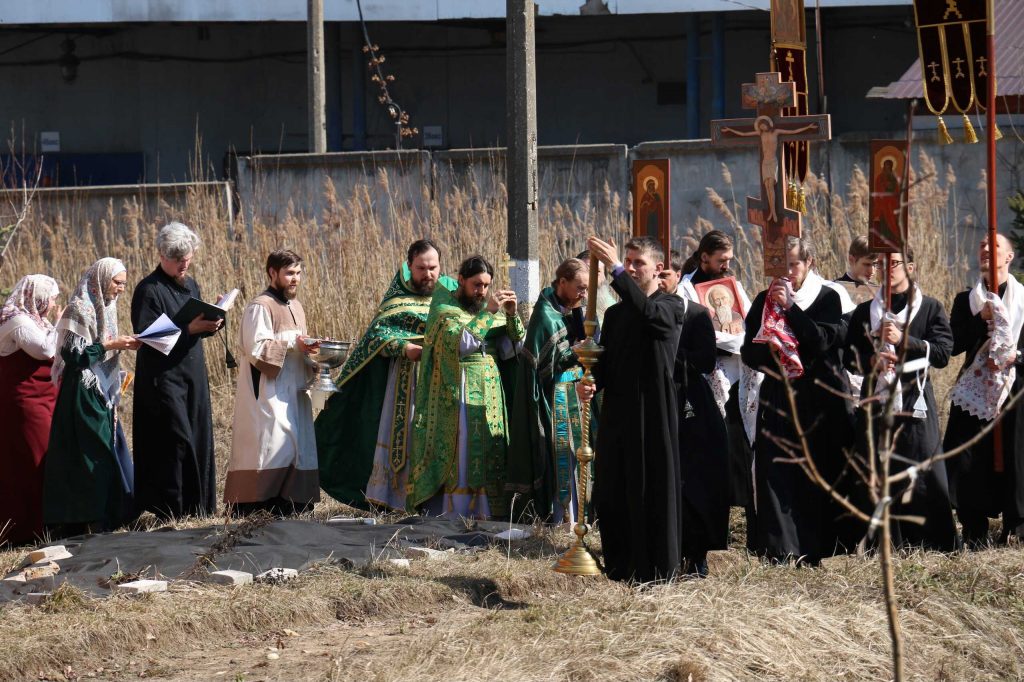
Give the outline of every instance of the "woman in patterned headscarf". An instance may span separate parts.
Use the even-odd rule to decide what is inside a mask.
[[[53,364],[52,378],[58,390],[45,466],[43,505],[44,521],[62,534],[108,530],[118,526],[130,510],[132,483],[131,459],[116,414],[121,384],[119,357],[121,351],[138,349],[140,343],[135,337],[118,335],[116,299],[124,291],[127,275],[123,262],[113,258],[103,258],[92,265],[79,282],[56,327],[58,354]]]
[[[56,332],[48,317],[53,311],[60,315],[55,303],[59,290],[57,282],[46,274],[27,275],[18,281],[0,312],[0,431],[7,443],[0,465],[0,540],[18,544],[31,541],[42,532],[42,498],[43,476],[42,464],[48,442],[52,415],[57,392],[50,380],[51,366],[55,352]]]

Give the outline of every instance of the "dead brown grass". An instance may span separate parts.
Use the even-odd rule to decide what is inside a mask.
[[[712,555],[712,579],[636,590],[612,583],[565,578],[550,571],[552,541],[562,549],[570,542],[567,532],[510,555],[498,549],[441,563],[416,563],[409,572],[381,565],[358,573],[325,566],[288,585],[235,590],[188,584],[149,598],[93,600],[67,588],[43,610],[14,605],[0,608],[0,677],[70,679],[97,665],[121,670],[114,675],[208,680],[215,671],[181,669],[182,650],[208,651],[221,671],[247,673],[219,653],[229,643],[260,646],[291,627],[338,654],[320,662],[293,653],[248,674],[264,679],[411,680],[454,679],[635,679],[700,680],[885,679],[889,674],[889,644],[875,561],[853,557],[829,560],[821,570],[765,568],[738,550]],[[285,245],[307,256],[307,277],[302,295],[314,333],[344,338],[357,336],[368,321],[409,240],[427,235],[441,243],[446,270],[474,251],[495,258],[504,250],[504,196],[486,196],[471,185],[434,200],[425,216],[410,212],[384,231],[365,190],[338,198],[329,182],[324,190],[333,200],[323,216],[303,217],[294,212],[277,225],[238,225],[229,231],[222,197],[199,192],[150,214],[135,201],[109,207],[106,216],[91,221],[69,213],[47,221],[30,218],[14,243],[0,287],[26,272],[49,271],[70,287],[94,258],[110,254],[124,259],[136,280],[156,266],[153,241],[159,226],[173,217],[194,226],[205,241],[194,272],[208,297],[238,285],[251,297],[263,287],[262,262],[269,249]],[[899,558],[897,582],[907,639],[907,671],[913,677],[950,680],[1024,678],[1024,582],[1019,549],[1002,549],[961,556],[911,555]],[[953,197],[955,178],[934,174],[918,188],[913,229],[928,292],[947,303],[965,281],[966,266],[948,261],[950,235],[957,235],[946,210]],[[843,271],[842,255],[852,235],[866,230],[865,180],[855,174],[844,195],[834,194],[817,178],[810,185],[808,225],[822,253],[820,268],[825,275]],[[577,212],[557,203],[541,210],[542,271],[581,249],[587,233],[621,236],[625,229],[618,196],[605,187]],[[220,341],[205,342],[213,389],[216,447],[222,472],[230,449],[233,376],[223,367]],[[726,169],[720,209],[735,229],[741,280],[753,291],[760,290],[760,235],[734,222],[739,209]],[[388,633],[388,646],[377,648],[331,634],[334,622]],[[378,173],[375,180],[394,193],[421,191]],[[0,552],[0,571],[20,562],[21,552]],[[338,510],[338,504],[325,500],[312,515],[320,518]],[[687,233],[692,241],[712,226],[702,220]],[[128,296],[121,301],[122,326],[128,326]],[[210,524],[212,519],[182,519],[177,525]],[[238,328],[232,319],[227,338],[234,344]]]

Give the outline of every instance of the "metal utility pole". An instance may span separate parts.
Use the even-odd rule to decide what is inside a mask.
[[[323,0],[307,0],[307,57],[309,128],[308,135],[310,152],[322,154],[327,151],[326,136],[325,73],[324,40],[324,23]]]
[[[538,250],[538,181],[535,36],[535,3],[531,0],[506,0],[506,46],[507,80],[506,84],[507,138],[506,179],[508,191],[507,251],[513,261],[510,283],[518,298],[521,310],[529,311],[540,293]]]

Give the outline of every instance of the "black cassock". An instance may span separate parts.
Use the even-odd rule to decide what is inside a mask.
[[[755,442],[754,500],[757,509],[748,511],[748,548],[766,558],[782,561],[796,559],[813,565],[838,551],[837,510],[826,493],[811,480],[798,464],[775,461],[792,457],[769,438],[769,434],[797,443],[784,383],[766,373],[778,374],[780,370],[767,343],[752,343],[761,326],[766,294],[763,290],[755,299],[747,316],[745,341],[741,352],[744,363],[755,370],[766,371],[760,392]],[[845,399],[814,383],[819,380],[836,391],[848,393],[848,380],[838,360],[838,347],[843,323],[840,297],[824,284],[815,299],[805,310],[794,304],[787,313],[787,319],[796,337],[805,374],[789,382],[795,394],[799,419],[808,436],[811,453],[818,468],[832,483],[836,482],[844,468],[846,448],[852,444],[851,408]]]
[[[607,309],[600,340],[604,351],[594,371],[598,389],[603,391],[602,416],[596,446],[594,504],[600,529],[606,572],[611,579],[644,582],[673,576],[681,563],[680,541],[681,503],[678,450],[678,412],[673,372],[684,308],[681,298],[658,291],[648,298],[624,271],[612,280],[612,286],[623,300]]]
[[[138,350],[134,388],[133,429],[133,448],[135,463],[136,500],[139,512],[150,511],[161,517],[210,514],[216,509],[213,435],[209,385],[201,336],[191,335],[185,327],[168,357],[145,345]],[[134,291],[131,308],[132,326],[138,334],[164,313],[171,319],[191,297],[201,298],[199,287],[191,277],[187,277],[183,286],[158,268],[142,280]]]
[[[907,521],[892,521],[892,538],[895,545],[947,551],[955,549],[959,543],[951,508],[945,462],[939,462],[917,477],[911,499],[907,504],[898,499],[892,504],[891,514],[925,517],[925,525]],[[930,368],[941,368],[948,364],[953,345],[953,337],[948,319],[940,303],[934,298],[923,296],[920,307],[907,329],[907,361],[924,357],[927,343]],[[939,416],[930,379],[925,383],[924,394],[927,411],[925,417],[896,416],[893,427],[901,429],[895,444],[895,453],[902,458],[918,463],[940,451]],[[870,327],[870,302],[859,304],[853,313],[849,326],[847,364],[852,369],[859,365],[869,375],[875,347],[867,332]],[[901,375],[902,406],[896,407],[910,416],[921,393],[917,384],[918,374]],[[859,410],[857,431],[861,453],[865,452],[866,425],[863,410]],[[907,306],[907,294],[894,294],[891,300],[893,312],[899,313]],[[894,459],[889,467],[892,473],[908,469],[909,463]],[[862,396],[867,396],[871,379],[865,375]],[[872,402],[877,415],[882,405]],[[875,429],[880,429],[880,419],[874,419]]]
[[[1024,529],[1020,527],[1024,520],[1024,448],[1017,447],[1021,434],[1015,433],[1019,427],[1017,416],[1020,407],[1019,403],[1003,414],[1001,431],[1004,472],[995,472],[993,466],[993,447],[991,433],[961,454],[948,460],[949,481],[951,498],[963,526],[964,540],[970,542],[985,541],[988,530],[988,518],[1003,515],[1003,533],[1012,532],[1020,537]],[[952,355],[966,354],[961,373],[972,364],[979,348],[989,337],[986,321],[970,312],[969,290],[955,296],[950,317],[954,341]],[[968,441],[989,423],[966,412],[957,405],[951,405],[943,449],[950,450]],[[1024,388],[1024,367],[1018,362],[1011,396]],[[1005,282],[998,290],[1001,297],[1005,292]],[[1018,348],[1022,348],[1023,332],[1018,341]]]
[[[679,441],[683,502],[682,550],[685,557],[699,561],[707,551],[727,549],[728,543],[730,497],[728,439],[725,422],[715,400],[710,386],[703,375],[713,371],[717,353],[715,333],[707,308],[687,300],[675,362],[675,380],[678,391],[679,419]]]

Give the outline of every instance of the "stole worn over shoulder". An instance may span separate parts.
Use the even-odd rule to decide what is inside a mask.
[[[331,397],[315,421],[321,487],[335,499],[354,506],[366,506],[366,486],[371,474],[385,395],[392,361],[397,362],[396,392],[392,414],[391,438],[388,443],[391,471],[394,476],[405,467],[407,455],[406,424],[414,399],[409,387],[418,364],[405,357],[402,350],[407,342],[422,344],[431,297],[418,294],[413,289],[408,265],[403,263],[384,294],[374,318],[343,366],[336,382],[340,390]],[[436,286],[455,286],[455,281],[443,275]]]

